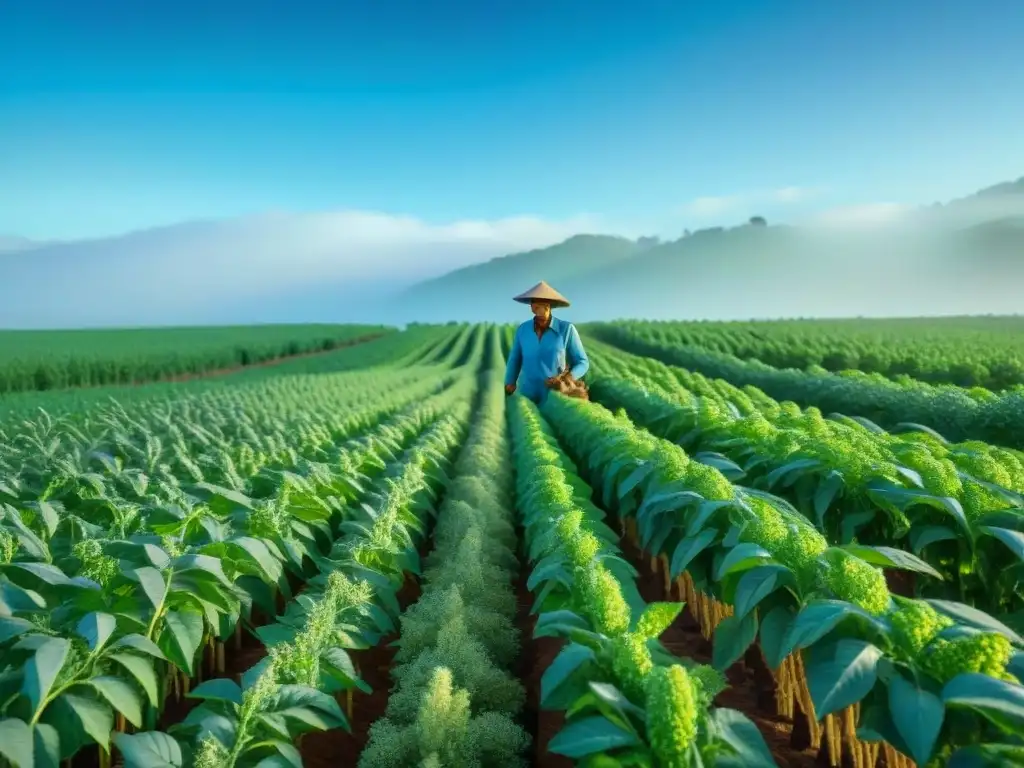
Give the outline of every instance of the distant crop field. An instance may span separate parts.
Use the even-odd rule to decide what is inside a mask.
[[[391,330],[380,325],[311,325],[243,326],[36,331],[0,331],[0,393],[144,382],[246,366],[279,358],[327,350],[379,336]]]
[[[667,346],[691,346],[761,361],[773,367],[802,369],[818,366],[832,372],[855,370],[895,378],[904,376],[926,383],[978,387],[1000,390],[1024,383],[1024,316],[971,317],[878,319],[812,319],[730,322],[639,321],[629,323],[633,335]]]

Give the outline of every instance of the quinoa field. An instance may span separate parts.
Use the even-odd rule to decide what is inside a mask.
[[[1024,402],[1019,319],[957,318],[946,321],[794,321],[788,324],[606,323],[579,326],[590,360],[590,401],[552,394],[540,407],[501,386],[513,328],[499,325],[282,327],[114,332],[69,332],[51,345],[0,334],[0,766],[59,768],[269,768],[347,766],[362,768],[812,768],[1024,767]]]

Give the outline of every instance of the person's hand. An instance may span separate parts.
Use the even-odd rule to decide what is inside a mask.
[[[516,384],[508,384],[504,387],[506,395],[511,395],[515,392],[516,388]]]

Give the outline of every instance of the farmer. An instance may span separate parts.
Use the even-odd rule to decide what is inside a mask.
[[[521,394],[538,404],[543,400],[548,390],[560,387],[559,378],[575,380],[583,377],[590,367],[577,330],[571,323],[552,317],[552,307],[569,307],[571,303],[544,281],[513,299],[518,302],[530,305],[534,318],[517,327],[507,365],[505,383],[506,395],[514,394],[521,376]]]

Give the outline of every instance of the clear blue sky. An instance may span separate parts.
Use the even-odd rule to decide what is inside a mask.
[[[764,214],[784,218],[818,207],[880,201],[931,202],[1024,174],[1024,3],[1020,0],[726,0],[699,2],[525,0],[316,2],[252,0],[0,0],[0,233],[43,238],[98,236],[194,218],[230,216],[273,209],[304,210],[363,209],[410,215],[434,222],[531,214],[556,219],[588,212],[614,224],[658,232],[702,223],[682,209],[694,198],[751,194],[791,186],[819,188],[817,199],[784,206],[765,199]]]

